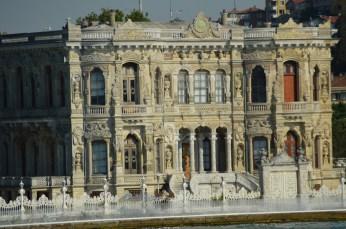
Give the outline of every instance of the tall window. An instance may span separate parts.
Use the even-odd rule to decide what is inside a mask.
[[[105,142],[103,141],[94,141],[92,144],[92,173],[95,175],[106,175],[107,173],[107,147]]]
[[[2,94],[1,92],[2,96],[2,106],[3,108],[7,108],[7,93],[8,95],[7,88],[7,81],[4,75],[1,80],[2,81],[2,85],[0,86],[2,86],[1,90]]]
[[[61,107],[65,107],[65,84],[64,75],[62,71],[61,70],[59,77],[59,91],[60,105]]]
[[[319,101],[319,77],[320,73],[318,68],[316,65],[315,70],[313,77],[313,101]]]
[[[159,68],[156,69],[154,84],[154,88],[155,100],[156,104],[160,104],[161,102],[162,97],[161,92],[162,87],[161,84],[161,72]]]
[[[98,69],[94,69],[91,73],[91,80],[90,84],[91,96],[91,105],[105,105],[105,82],[103,74],[101,70],[97,68]]]
[[[156,156],[155,155],[156,162],[156,173],[160,173],[162,172],[161,165],[161,154],[162,140],[157,140],[156,143],[156,154],[155,152]]]
[[[210,140],[207,138],[206,137],[203,141],[203,160],[204,170],[207,171],[211,171],[211,147]]]
[[[128,63],[123,65],[123,102],[126,103],[138,103],[138,76],[138,68],[136,64],[132,63]]]
[[[9,169],[9,162],[8,155],[9,157],[8,150],[8,146],[6,142],[3,142],[0,146],[0,160],[1,158],[0,165],[1,165],[0,170],[0,176],[8,176],[9,174],[8,167]]]
[[[262,154],[264,153],[268,154],[267,141],[268,140],[264,137],[257,137],[253,138],[253,164],[254,168],[252,169],[256,170],[259,168],[261,161]]]
[[[139,172],[138,159],[137,141],[136,140],[133,136],[129,135],[125,141],[124,148],[124,156],[125,162],[124,160],[125,172],[127,174],[136,174]]]
[[[215,76],[215,89],[216,103],[224,103],[225,99],[225,76],[223,72],[218,70]]]
[[[17,96],[18,100],[17,98],[18,105],[20,108],[24,108],[24,89],[23,74],[22,69],[23,68],[19,67],[17,69],[17,88],[18,92]]]
[[[33,74],[31,74],[30,82],[31,96],[31,104],[32,108],[35,108],[36,106],[36,93],[35,80]]]
[[[48,107],[52,107],[53,105],[53,83],[52,74],[52,70],[51,66],[46,66],[45,69],[45,74],[47,85],[46,84],[47,96],[47,105]]]
[[[284,64],[284,72],[285,70],[284,77],[284,101],[286,102],[290,102],[299,101],[298,88],[299,88],[298,81],[298,66],[297,62],[289,61]]]
[[[253,71],[252,73],[251,80],[251,95],[252,103],[266,103],[266,78],[265,73],[263,68],[259,66],[256,66]]]
[[[180,104],[187,104],[188,102],[188,73],[185,71],[180,71],[178,77],[178,99]]]
[[[316,136],[314,143],[314,149],[313,164],[315,169],[321,168],[320,167],[320,136]]]
[[[208,73],[205,71],[197,71],[194,78],[194,99],[195,103],[207,103],[208,101],[209,89],[208,91],[209,87]]]

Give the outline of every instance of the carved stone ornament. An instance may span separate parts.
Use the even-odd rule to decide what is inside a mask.
[[[89,139],[94,137],[105,138],[111,138],[111,135],[110,130],[107,125],[108,124],[102,123],[90,123],[85,125],[85,135],[84,133],[85,138]]]
[[[82,165],[83,167],[82,162],[82,149],[83,148],[79,147],[75,150],[74,161],[76,171],[77,170],[81,170],[83,168]]]
[[[193,22],[194,23],[190,25],[189,28],[193,35],[198,38],[220,38],[220,33],[214,29],[209,21],[209,19],[203,14],[205,13],[200,12],[195,18]]]
[[[168,146],[166,149],[165,154],[166,166],[166,170],[171,170],[173,167],[173,162],[172,157],[173,159],[173,155],[172,151],[171,146]]]
[[[81,99],[80,82],[81,78],[79,74],[75,74],[77,75],[74,75],[72,79],[74,81],[72,82],[73,88],[73,102],[75,105],[77,109],[81,103]]]
[[[80,127],[75,127],[72,132],[73,140],[73,145],[77,146],[78,145],[82,145],[83,143],[83,133],[84,133],[82,128]]]
[[[269,121],[267,120],[248,120],[247,124],[248,128],[270,128],[271,126]]]
[[[242,96],[242,73],[238,72],[235,77],[235,97],[237,98],[241,98]]]

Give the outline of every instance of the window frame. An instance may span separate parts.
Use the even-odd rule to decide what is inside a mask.
[[[91,72],[90,79],[90,103],[91,105],[102,106],[106,105],[105,86],[105,78],[102,71],[100,69],[96,68]]]

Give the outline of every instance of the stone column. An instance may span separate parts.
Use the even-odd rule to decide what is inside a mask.
[[[111,160],[110,153],[110,141],[109,139],[105,139],[107,150],[107,175],[109,179],[111,177],[111,173],[110,168],[111,162],[110,158]]]
[[[211,143],[211,170],[212,172],[216,172],[216,139],[217,139],[215,130],[212,130]]]
[[[195,171],[195,150],[194,152],[195,144],[194,146],[195,141],[195,137],[193,132],[191,133],[190,134],[190,165],[191,173],[194,173]]]
[[[250,162],[248,164],[250,168],[248,170],[252,175],[253,171],[253,165],[254,167],[253,162],[253,145],[252,138],[253,137],[249,136],[249,146],[248,157],[247,157],[249,161]]]
[[[175,141],[176,139],[176,149],[175,153],[176,157],[175,164],[175,168],[176,172],[179,172],[181,169],[181,165],[180,160],[181,162],[181,158],[180,151],[181,153],[180,141],[179,134],[176,134]]]
[[[230,104],[231,100],[231,91],[230,87],[231,81],[231,77],[230,73],[228,73],[225,75],[226,79],[226,85],[224,85],[226,92],[226,103],[229,104]]]
[[[231,172],[232,170],[232,138],[231,134],[228,134],[226,139],[227,143],[226,151],[227,153],[227,172]]]
[[[190,73],[189,77],[188,75],[189,79],[189,102],[190,104],[194,104],[194,78],[192,74]]]
[[[199,171],[200,173],[204,173],[204,166],[203,151],[203,137],[201,134],[199,137]]]
[[[89,179],[92,175],[92,144],[90,138],[87,143],[88,151],[88,173]]]
[[[267,136],[267,157],[269,160],[272,156],[271,155],[271,136],[269,136],[271,135]]]

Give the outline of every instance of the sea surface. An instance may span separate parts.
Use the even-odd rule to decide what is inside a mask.
[[[165,227],[161,229],[181,229],[231,229],[280,229],[346,229],[346,221],[341,221],[339,222],[299,222],[295,223],[269,224],[244,224],[238,225],[216,226],[206,226],[186,227]]]

